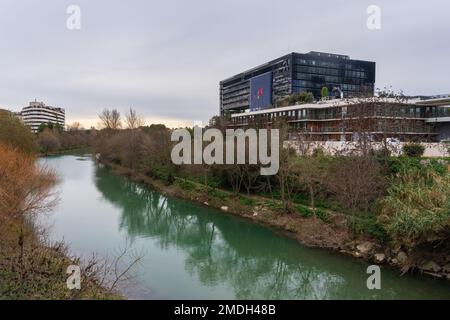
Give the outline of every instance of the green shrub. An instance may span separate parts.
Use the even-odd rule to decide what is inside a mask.
[[[418,143],[408,143],[403,146],[403,152],[406,156],[411,157],[422,157],[424,153],[425,149],[426,148],[422,145]]]
[[[309,205],[310,201],[309,195],[304,193],[305,192],[296,192],[296,193],[291,195],[291,200],[295,203],[306,205]],[[278,195],[277,199],[281,199],[281,197],[282,196]]]
[[[183,189],[188,191],[192,191],[196,190],[196,184],[193,182],[186,179],[179,178],[175,178],[175,184]]]
[[[447,239],[450,226],[450,174],[440,175],[429,167],[419,169],[412,169],[399,173],[389,188],[387,196],[380,201],[380,215],[379,220],[383,225],[388,235],[396,242],[406,246],[413,247],[421,243],[432,241],[439,239]]]
[[[312,93],[310,92],[301,92],[299,93],[295,93],[289,96],[284,98],[277,101],[277,106],[280,107],[297,104],[310,103],[314,101],[314,97]]]
[[[157,166],[152,169],[152,175],[156,178],[165,182],[171,184],[174,182],[174,178],[173,174],[170,169],[167,168],[162,166]]]
[[[169,184],[173,184],[175,180],[175,177],[172,172],[169,172],[167,177],[167,181]]]
[[[273,210],[282,210],[284,209],[282,203],[277,201],[271,200],[267,200],[266,202],[266,206]]]
[[[447,165],[443,162],[435,159],[430,159],[430,161],[427,167],[434,172],[435,172],[440,175],[445,175],[448,171]]]
[[[400,156],[401,157],[396,157],[390,158],[389,165],[389,173],[393,175],[409,170],[414,169],[418,169],[419,171],[422,167],[421,163],[419,158]]]
[[[389,158],[389,174],[393,175],[402,174],[411,170],[428,171],[434,172],[440,175],[445,175],[448,171],[447,164],[444,160],[430,159],[422,159],[415,157],[410,157],[400,156],[400,157]]]
[[[300,215],[307,218],[312,217],[314,213],[313,212],[311,209],[305,206],[301,205],[295,205],[295,207]]]
[[[314,211],[310,208],[306,206],[298,204],[295,207],[300,215],[307,218],[314,216]],[[315,209],[316,216],[324,222],[328,223],[330,221],[330,217],[329,213],[325,210],[318,208]]]
[[[225,192],[216,189],[212,189],[210,192],[210,195],[213,197],[223,200],[227,199],[229,196],[229,194]]]
[[[385,242],[389,240],[389,236],[383,226],[378,220],[376,216],[371,215],[366,217],[353,217],[349,222],[349,227],[351,231],[355,234],[369,235],[378,240],[382,242]]]
[[[329,89],[327,87],[323,87],[321,90],[321,97],[323,98],[327,98],[329,95]]]
[[[240,196],[239,199],[240,199],[240,203],[247,206],[253,206],[255,205],[255,201],[252,199],[248,197]]]
[[[316,149],[315,147],[312,153],[312,156],[315,157],[324,157],[324,152],[322,148],[318,147]]]
[[[322,209],[318,208],[316,208],[316,216],[324,222],[327,223],[330,221],[330,216],[328,212]]]
[[[0,110],[0,142],[9,145],[22,151],[26,153],[33,153],[37,151],[37,146],[35,136],[31,131],[30,128],[25,125],[15,116],[11,113],[7,111]]]

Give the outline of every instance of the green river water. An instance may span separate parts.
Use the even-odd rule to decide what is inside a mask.
[[[276,234],[270,230],[242,219],[227,215],[213,209],[178,199],[168,197],[121,177],[110,174],[106,169],[98,167],[89,156],[64,155],[40,160],[56,170],[60,178],[58,185],[59,203],[52,214],[45,219],[52,240],[64,240],[74,254],[87,257],[94,253],[104,257],[112,257],[128,244],[132,251],[143,257],[134,274],[134,280],[126,284],[121,291],[126,297],[134,299],[390,299],[450,299],[450,284],[416,276],[401,276],[396,272],[387,268],[382,268],[381,279],[381,290],[368,290],[366,284],[368,263],[324,250],[307,248],[288,238]]]

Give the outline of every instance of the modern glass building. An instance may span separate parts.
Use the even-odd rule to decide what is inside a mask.
[[[220,82],[220,110],[222,115],[226,112],[234,113],[249,110],[254,111],[273,107],[277,107],[277,102],[287,96],[301,92],[311,92],[316,100],[321,97],[321,88],[327,87],[331,95],[342,95],[346,98],[365,96],[373,96],[375,79],[375,62],[349,59],[349,56],[317,52],[311,52],[304,54],[292,53],[236,75]]]

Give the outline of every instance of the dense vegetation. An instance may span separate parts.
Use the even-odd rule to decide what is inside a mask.
[[[421,165],[420,163],[415,162],[413,165],[403,166],[392,179],[392,183],[389,185],[386,196],[381,199],[380,204],[380,220],[388,233],[394,241],[407,247],[413,247],[425,243],[432,242],[436,242],[448,240],[450,229],[450,176],[446,167],[436,162]]]
[[[291,150],[283,149],[280,158],[280,170],[276,176],[266,177],[259,174],[259,165],[216,165],[208,166],[198,165],[176,166],[170,160],[170,152],[173,144],[170,140],[170,130],[162,126],[153,126],[130,130],[103,130],[98,133],[93,146],[94,151],[102,156],[100,160],[132,169],[136,172],[165,181],[168,184],[176,184],[188,189],[194,189],[197,184],[204,185],[203,191],[212,196],[226,190],[243,199],[241,202],[252,205],[252,197],[264,197],[272,200],[272,206],[281,214],[298,214],[302,216],[320,217],[326,222],[328,213],[337,212],[347,214],[349,227],[354,233],[370,236],[382,241],[400,244],[408,251],[423,243],[446,242],[449,238],[450,177],[444,160],[421,160],[416,145],[412,145],[406,150],[417,150],[398,157],[391,157],[388,150],[360,152],[344,156],[327,156],[319,150],[313,150],[306,155],[300,156]],[[224,130],[217,119],[213,123],[219,129]]]
[[[363,150],[355,150],[353,154],[342,156],[329,156],[319,149],[312,149],[308,141],[300,141],[301,155],[291,149],[281,148],[279,172],[274,176],[260,176],[260,165],[173,165],[170,155],[174,142],[170,140],[171,130],[162,125],[145,126],[143,119],[132,110],[127,113],[123,121],[118,111],[105,109],[100,116],[103,130],[85,130],[76,124],[64,131],[46,126],[37,135],[33,134],[14,117],[4,113],[0,118],[0,140],[2,151],[0,184],[3,206],[7,194],[19,195],[19,199],[29,199],[20,192],[27,192],[26,187],[36,191],[40,185],[44,194],[49,190],[53,180],[51,172],[43,172],[36,169],[33,152],[38,151],[47,154],[89,146],[102,162],[131,170],[136,173],[197,194],[203,199],[225,200],[234,197],[242,206],[253,209],[262,198],[267,207],[276,212],[280,218],[288,215],[320,220],[329,224],[334,213],[345,214],[349,231],[356,237],[368,237],[393,246],[401,246],[407,253],[422,247],[442,248],[449,247],[450,233],[450,177],[445,159],[433,160],[421,158],[423,147],[419,144],[406,144],[401,157],[392,157],[387,149],[377,150],[367,150],[367,145],[362,145]],[[12,233],[2,232],[2,237],[12,237],[2,245],[2,253],[7,256],[12,247],[25,248],[24,233],[15,238]],[[28,223],[28,219],[17,220],[12,219],[9,223],[17,227],[26,225],[32,239],[36,233]],[[222,131],[226,128],[219,117],[215,117],[209,124]],[[19,173],[12,160],[15,156],[26,174],[21,177],[13,177]],[[32,289],[21,287],[16,295],[28,296]],[[26,177],[41,183],[36,185],[30,182],[19,184]],[[283,135],[287,132],[283,123],[276,123]],[[8,191],[7,186],[11,184],[22,190]],[[2,208],[3,217],[7,212],[12,217],[11,209]],[[5,228],[14,229],[6,224],[0,224]],[[25,261],[22,255],[19,260]],[[33,244],[34,240],[26,241]]]
[[[418,143],[408,143],[403,146],[403,150],[404,154],[410,157],[419,157],[423,156],[425,149],[426,148],[422,145]]]
[[[80,263],[77,258],[69,259],[69,253],[62,243],[53,244],[46,241],[45,231],[36,225],[36,219],[39,215],[48,211],[52,208],[57,199],[53,188],[57,180],[55,173],[47,167],[37,163],[37,140],[34,134],[16,118],[10,113],[0,113],[0,299],[62,299],[95,298],[109,298],[116,297],[97,284],[93,272],[95,266],[91,263],[91,271],[84,268],[82,276],[83,285],[81,290],[68,290],[66,286],[67,275],[66,271],[67,265]]]
[[[11,113],[4,111],[0,111],[0,140],[5,144],[11,145],[16,147],[26,153],[34,153],[37,149],[37,145],[34,136],[28,127],[22,124],[20,120]]]
[[[259,165],[197,165],[177,166],[170,161],[170,153],[174,144],[170,139],[171,130],[162,125],[144,126],[144,120],[131,108],[122,120],[120,111],[104,109],[99,117],[103,130],[84,130],[76,123],[64,131],[44,125],[36,138],[22,125],[12,117],[2,117],[3,127],[15,133],[10,136],[0,129],[0,137],[14,145],[22,145],[27,152],[38,149],[42,153],[46,154],[88,146],[101,157],[101,161],[131,169],[138,173],[203,194],[207,197],[226,197],[220,190],[231,192],[243,205],[254,206],[253,197],[262,197],[270,200],[266,203],[281,214],[297,214],[304,217],[317,217],[327,221],[330,212],[347,213],[349,229],[356,235],[367,235],[382,241],[395,243],[404,246],[407,250],[423,244],[439,242],[446,243],[449,238],[449,206],[448,187],[449,175],[445,160],[421,160],[423,146],[413,142],[404,146],[402,157],[392,157],[387,149],[377,151],[367,150],[355,150],[353,154],[344,156],[326,156],[321,149],[311,149],[307,141],[303,141],[302,156],[290,149],[281,148],[280,169],[277,175],[268,177],[260,175]],[[225,127],[220,117],[215,117],[209,125],[223,131]],[[306,102],[309,98],[304,94],[286,98]],[[286,135],[283,123],[277,123],[278,128]]]

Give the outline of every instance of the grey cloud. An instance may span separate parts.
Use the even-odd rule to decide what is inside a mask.
[[[347,54],[354,58],[377,61],[377,87],[391,86],[411,94],[429,94],[449,92],[450,44],[446,39],[450,33],[450,3],[436,0],[425,1],[349,1],[339,0],[319,1],[213,1],[199,0],[139,1],[97,0],[59,1],[3,0],[0,5],[2,16],[0,23],[1,51],[0,106],[20,107],[35,98],[67,108],[68,118],[95,118],[103,107],[127,108],[132,106],[148,117],[206,121],[218,112],[218,82],[236,73],[292,51],[326,51]],[[82,14],[82,30],[69,32],[65,27],[67,17],[65,10],[69,4],[79,4]],[[382,12],[382,30],[372,32],[366,28],[366,7],[371,4],[380,5]]]

